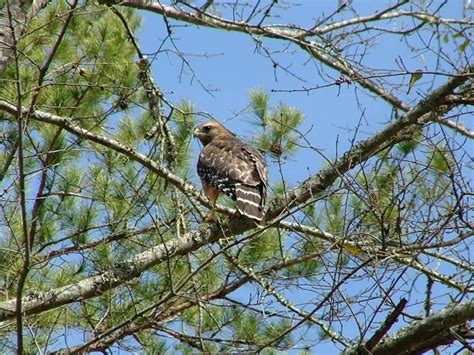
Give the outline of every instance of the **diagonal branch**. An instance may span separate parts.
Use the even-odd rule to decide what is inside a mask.
[[[197,249],[210,242],[215,241],[201,238],[198,232],[192,232],[179,237],[151,248],[117,265],[110,270],[88,278],[83,279],[75,283],[40,294],[33,294],[23,298],[24,307],[22,311],[26,314],[36,314],[46,310],[57,308],[59,306],[94,297],[103,293],[141,275],[145,271],[154,266],[177,255],[182,255]],[[15,310],[16,300],[15,299],[0,303],[0,321],[6,320],[15,316]],[[216,233],[209,233],[212,235],[219,235]]]
[[[218,286],[215,290],[198,298],[192,297],[185,297],[185,301],[176,303],[176,299],[172,298],[158,310],[154,316],[142,317],[126,326],[122,327],[113,334],[111,333],[106,336],[102,336],[103,333],[96,337],[97,342],[90,341],[88,346],[81,345],[76,347],[61,350],[53,354],[67,354],[77,351],[104,351],[117,341],[134,334],[138,331],[152,328],[154,325],[163,323],[174,318],[185,310],[196,306],[201,302],[208,303],[213,300],[224,299],[230,294],[245,285],[254,280],[251,275],[247,274],[227,284]],[[289,266],[297,265],[318,256],[321,252],[316,252],[294,259],[286,260],[263,270],[252,273],[256,277],[265,277]],[[270,316],[272,312],[267,312],[265,315]],[[337,333],[333,332],[334,336],[338,337]]]
[[[374,355],[391,354],[418,354],[437,347],[455,341],[457,332],[466,332],[461,328],[468,328],[463,325],[468,321],[474,318],[474,301],[472,300],[464,303],[451,305],[434,314],[411,325],[386,338],[369,352]],[[344,353],[345,355],[354,354],[359,354],[360,349],[356,347],[348,348]]]
[[[435,120],[443,114],[452,109],[452,106],[444,105],[446,96],[450,94],[458,87],[468,80],[473,71],[474,67],[468,67],[462,75],[450,78],[446,83],[435,90],[423,100],[421,101],[398,120],[388,125],[370,138],[359,143],[346,153],[333,164],[306,180],[296,188],[291,191],[282,200],[275,200],[270,204],[267,219],[275,218],[284,211],[287,211],[316,196],[321,193],[339,177],[362,162],[367,160],[378,152],[406,139],[406,134],[410,134],[413,128],[424,125]]]
[[[467,137],[471,139],[474,139],[474,131],[466,127],[461,123],[454,122],[450,120],[446,119],[437,119],[437,122],[456,131],[462,135]]]
[[[392,326],[393,326],[404,309],[408,301],[404,298],[402,298],[394,309],[387,317],[380,328],[376,331],[370,339],[366,342],[365,347],[368,353],[377,345],[388,332]],[[360,350],[361,352],[365,352],[361,349]]]
[[[33,111],[29,117],[34,120],[51,124],[60,127],[73,134],[83,139],[94,142],[118,152],[139,163],[153,172],[162,177],[180,189],[184,193],[201,199],[202,202],[206,202],[192,184],[189,184],[179,177],[173,174],[167,169],[148,157],[132,148],[113,139],[93,132],[83,128],[73,122],[72,118],[59,116],[41,111]],[[17,107],[4,100],[0,100],[0,109],[14,115],[17,111]]]

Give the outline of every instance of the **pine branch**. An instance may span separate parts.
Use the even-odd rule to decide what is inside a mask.
[[[133,148],[108,137],[92,132],[77,125],[72,118],[66,117],[62,117],[52,114],[40,111],[35,111],[31,113],[30,118],[39,121],[55,125],[62,128],[71,133],[83,139],[94,142],[118,152],[148,168],[151,171],[164,178],[169,182],[178,188],[181,192],[199,199],[204,203],[208,203],[196,189],[193,185],[189,184],[179,177],[173,174],[167,169],[159,164],[155,161],[140,153]],[[17,107],[3,100],[0,100],[0,109],[13,114],[17,113]]]
[[[186,301],[179,303],[175,303],[175,298],[172,298],[169,303],[162,306],[162,311],[157,313],[152,317],[146,317],[138,319],[134,322],[126,326],[121,328],[115,332],[106,336],[100,336],[96,343],[91,341],[88,347],[82,345],[61,350],[53,354],[67,354],[81,349],[89,352],[94,351],[104,351],[116,342],[136,333],[141,330],[153,328],[157,324],[161,324],[175,317],[184,311],[196,306],[201,302],[209,303],[211,301],[221,299],[226,299],[227,296],[243,286],[255,280],[251,275],[246,274],[236,280],[224,285],[220,285],[217,289],[204,295],[201,295],[199,299],[192,297],[186,298]],[[288,267],[300,264],[319,256],[320,252],[316,252],[293,259],[287,260],[260,271],[253,273],[254,277],[262,279]],[[273,314],[270,312],[264,312],[268,316]],[[339,335],[333,331],[335,336]],[[304,318],[306,314],[302,312]]]

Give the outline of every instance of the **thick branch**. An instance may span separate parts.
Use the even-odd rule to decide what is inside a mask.
[[[209,303],[210,301],[218,299],[223,299],[231,293],[254,280],[250,275],[246,275],[228,284],[221,285],[214,291],[208,294],[202,295],[197,299],[194,297],[183,297],[186,301],[179,303],[175,303],[176,299],[172,298],[168,303],[161,305],[154,316],[141,317],[135,321],[131,322],[119,330],[114,334],[110,334],[100,339],[86,347],[83,345],[71,348],[64,349],[52,354],[69,354],[76,351],[104,351],[114,343],[128,336],[135,334],[139,331],[151,328],[155,325],[174,318],[178,314],[203,302]],[[318,256],[320,252],[316,252],[296,259],[286,260],[284,262],[274,265],[267,269],[259,271],[254,274],[258,277],[264,277],[291,266],[300,264]],[[265,314],[269,316],[273,313],[269,312]],[[335,332],[333,336],[338,336]],[[329,326],[325,325],[326,329]]]
[[[151,248],[137,255],[107,271],[95,276],[90,277],[69,285],[40,294],[33,294],[23,298],[24,305],[23,310],[25,314],[36,314],[46,310],[53,309],[63,305],[94,297],[125,282],[137,277],[146,270],[154,266],[179,254],[185,254],[197,249],[206,244],[213,241],[200,238],[198,232],[193,232],[174,239],[167,242]],[[15,311],[16,299],[0,303],[0,321],[15,317]],[[219,233],[209,233],[218,237]]]
[[[462,325],[468,321],[474,319],[474,301],[472,300],[467,302],[450,306],[412,325],[401,330],[393,336],[387,338],[372,350],[372,354],[377,355],[392,354],[396,353],[401,354],[419,353],[427,350],[428,343],[430,348],[447,344],[449,340],[453,341],[456,339],[454,329],[448,340],[445,334],[449,334],[450,328]],[[438,342],[432,342],[433,339],[438,339]]]

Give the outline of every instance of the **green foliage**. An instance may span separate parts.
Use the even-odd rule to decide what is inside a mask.
[[[287,182],[284,182],[278,181],[273,183],[270,193],[269,199],[280,198],[284,198],[285,195],[291,188]]]
[[[244,340],[251,342],[255,342],[258,344],[265,344],[270,341],[274,341],[276,338],[275,345],[282,347],[288,347],[291,343],[291,337],[287,335],[282,337],[281,334],[288,329],[291,325],[289,321],[271,322],[265,320],[264,316],[240,312],[236,310],[232,312],[232,321],[231,325],[233,329],[235,339]]]
[[[250,104],[252,109],[254,113],[261,122],[261,125],[264,126],[268,125],[269,123],[271,113],[268,112],[268,105],[270,97],[267,91],[263,89],[255,89],[250,92]]]
[[[239,254],[239,261],[244,265],[255,265],[257,260],[260,267],[264,268],[274,263],[277,256],[281,254],[279,251],[280,247],[284,241],[284,237],[278,234],[277,230],[267,230],[258,237],[251,240],[247,243],[245,245]]]
[[[343,199],[340,195],[334,194],[329,196],[325,205],[325,215],[327,219],[327,228],[328,232],[339,235],[343,234],[344,230],[343,205]]]
[[[260,325],[261,320],[256,318],[258,316],[251,314],[247,314],[236,311],[233,316],[232,328],[237,339],[239,339],[251,341],[255,339],[261,329]]]
[[[136,169],[132,162],[124,161],[122,156],[82,140],[55,126],[29,120],[23,141],[25,160],[27,211],[30,215],[36,200],[37,204],[35,218],[36,228],[32,248],[34,262],[23,293],[48,291],[53,288],[71,284],[101,270],[107,270],[118,261],[140,250],[137,246],[103,244],[87,250],[48,260],[49,252],[86,245],[105,237],[114,230],[122,230],[137,212],[129,187],[138,185]],[[111,127],[117,127],[115,138],[128,145],[140,145],[139,128],[130,116],[110,117],[108,109],[118,100],[140,101],[136,66],[134,62],[135,51],[118,17],[105,6],[91,5],[76,9],[65,34],[44,76],[39,70],[46,62],[64,25],[64,15],[70,11],[65,1],[52,2],[31,21],[25,35],[20,42],[19,73],[15,71],[14,60],[10,63],[1,79],[0,97],[15,102],[17,93],[14,79],[19,78],[23,94],[22,105],[26,108],[36,96],[36,109],[71,118],[75,123],[93,132],[112,133]],[[22,248],[21,215],[16,204],[2,206],[2,233],[10,231],[6,238],[0,238],[0,285],[5,292],[2,297],[10,298],[14,291],[22,263],[17,251]],[[64,312],[59,316],[51,312],[35,321],[35,344],[30,344],[31,337],[27,337],[26,351],[37,352],[37,346],[48,344],[50,332],[65,325],[89,328],[91,324],[80,318],[78,314],[99,315],[98,309],[92,312],[83,305],[76,305],[75,312]],[[2,135],[1,167],[5,166],[8,154],[17,140],[17,119],[6,114],[0,124]],[[111,295],[105,294],[96,300],[110,317],[104,318],[104,325],[116,323],[125,310],[118,306],[110,308]],[[3,197],[19,199],[15,161],[2,183],[13,187],[6,190]],[[131,10],[124,10],[124,15],[130,28],[136,30],[141,20]],[[36,199],[41,179],[44,179],[44,188]],[[121,306],[130,306],[129,299]],[[11,250],[11,255],[3,250]]]
[[[120,119],[119,124],[119,130],[117,133],[116,138],[121,142],[129,146],[132,146],[143,137],[137,128],[136,120],[132,117],[125,117]]]
[[[271,340],[278,339],[275,344],[283,348],[287,348],[291,347],[292,343],[291,336],[287,335],[282,337],[281,334],[285,333],[291,326],[291,322],[288,320],[283,320],[279,322],[275,322],[267,323],[263,331],[265,341],[269,341]]]
[[[174,136],[177,154],[177,168],[183,170],[189,168],[190,164],[189,160],[190,160],[189,148],[191,139],[192,139],[193,129],[196,124],[196,119],[194,114],[196,111],[195,106],[190,100],[184,100],[179,103],[174,111],[173,110],[172,120],[176,125],[174,132]]]
[[[190,273],[188,261],[183,257],[181,258],[177,258],[171,262],[167,265],[159,265],[155,267],[156,276],[160,278],[160,281],[155,292],[162,293],[169,291],[174,289],[177,285],[176,283],[183,279]]]
[[[83,9],[76,10],[64,38],[59,46],[45,78],[49,85],[42,88],[38,97],[38,108],[44,108],[56,114],[66,116],[91,116],[103,111],[103,106],[110,98],[125,96],[130,97],[135,94],[133,88],[136,82],[136,66],[133,61],[134,48],[128,41],[117,17],[105,7],[97,6],[94,11]],[[52,3],[37,17],[30,24],[31,28],[41,28],[25,38],[21,43],[21,50],[24,54],[20,62],[22,86],[25,93],[23,104],[28,106],[28,101],[33,97],[40,75],[38,68],[46,61],[46,56],[57,40],[57,36],[51,36],[51,33],[59,33],[64,23],[58,18],[58,14],[67,11],[66,3],[62,0]],[[14,100],[16,90],[13,80],[0,88],[0,96]],[[129,26],[134,30],[139,24],[139,19],[130,11],[125,11]],[[82,126],[96,130],[98,121],[94,119],[81,120]],[[10,65],[5,75],[6,79],[15,77],[14,66]],[[116,79],[120,79],[121,87],[116,86]],[[87,101],[86,105],[80,104]]]
[[[452,153],[447,146],[442,146],[440,147],[435,147],[432,151],[431,155],[431,159],[428,161],[428,165],[440,174],[444,174],[449,173],[450,169],[454,164],[452,157]]]
[[[459,52],[463,52],[462,53],[466,52],[466,50],[470,44],[471,42],[467,37],[458,48]]]
[[[403,141],[396,145],[398,151],[404,155],[407,155],[415,150],[419,145],[422,138],[422,130],[418,130],[412,133],[410,138]]]
[[[152,335],[147,333],[140,333],[138,336],[142,345],[142,348],[143,354],[152,355],[163,355],[167,354],[169,350],[169,346],[165,340],[158,339]]]
[[[261,89],[255,89],[250,94],[250,105],[255,115],[257,125],[262,127],[262,133],[258,134],[254,139],[256,145],[263,151],[268,152],[277,157],[282,156],[288,156],[295,152],[298,147],[295,143],[299,140],[299,135],[296,131],[303,121],[304,117],[302,111],[297,108],[287,106],[281,102],[275,109],[271,110],[269,106],[270,97],[267,92]]]
[[[423,76],[423,75],[422,71],[416,71],[411,75],[410,80],[408,85],[408,89],[407,94],[409,93],[416,82],[420,80]]]
[[[318,257],[314,257],[306,260],[304,262],[298,263],[289,267],[285,269],[285,275],[290,278],[293,277],[306,278],[312,281],[313,277],[317,275],[321,268],[321,263]],[[321,252],[324,248],[321,240],[307,236],[307,237],[302,239],[298,246],[299,251],[296,256],[303,258],[311,254]]]
[[[295,265],[289,267],[285,269],[285,275],[290,278],[295,278],[293,277],[302,278],[306,278],[312,280],[315,275],[317,274],[321,267],[321,263],[319,262],[317,258],[311,258],[304,262],[299,263]]]

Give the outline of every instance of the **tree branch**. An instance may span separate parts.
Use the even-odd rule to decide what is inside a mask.
[[[465,324],[468,321],[474,318],[474,301],[472,300],[464,303],[451,305],[432,315],[419,321],[412,325],[401,330],[392,336],[387,338],[372,350],[372,355],[419,353],[446,344],[449,339],[452,341],[456,340],[454,334],[446,334],[446,332],[450,333],[450,328]],[[353,351],[349,353],[355,354]]]
[[[474,67],[468,67],[462,75],[450,78],[446,83],[434,91],[410,110],[398,120],[388,125],[370,138],[359,143],[347,152],[332,165],[325,168],[318,173],[308,179],[287,194],[282,200],[273,200],[268,209],[267,220],[275,218],[285,211],[287,211],[316,196],[321,193],[339,177],[357,165],[384,149],[406,139],[405,135],[409,133],[415,127],[424,125],[431,121],[435,120],[441,115],[453,108],[444,104],[446,96],[450,94],[467,80]]]
[[[359,349],[365,352],[364,350],[366,350],[368,354],[382,339],[388,332],[392,326],[393,326],[404,309],[408,301],[404,298],[402,298],[397,305],[393,310],[387,317],[381,326],[365,344],[365,349]]]
[[[88,278],[86,278],[75,283],[40,294],[33,294],[23,298],[23,312],[26,314],[35,314],[67,304],[96,296],[123,283],[141,275],[141,273],[165,260],[169,260],[172,256],[185,254],[215,240],[207,240],[200,237],[200,233],[196,232],[192,232],[151,248],[117,265],[110,270]],[[15,310],[16,300],[15,299],[0,303],[0,322],[15,316]],[[208,233],[217,237],[220,233]]]
[[[194,186],[186,182],[179,177],[173,174],[167,169],[159,165],[157,162],[138,152],[133,148],[108,137],[98,134],[83,128],[74,123],[74,119],[67,117],[62,117],[52,114],[40,111],[35,111],[31,113],[30,118],[39,121],[55,125],[62,128],[71,133],[79,137],[99,144],[103,146],[114,150],[122,154],[148,168],[159,176],[164,178],[178,188],[184,193],[199,199],[204,203],[208,203],[195,188]],[[0,99],[0,109],[12,114],[17,113],[17,107],[6,101]]]
[[[464,126],[463,124],[454,122],[450,120],[446,119],[439,118],[439,119],[435,120],[442,125],[443,125],[452,129],[469,138],[474,139],[474,131],[471,130]]]

